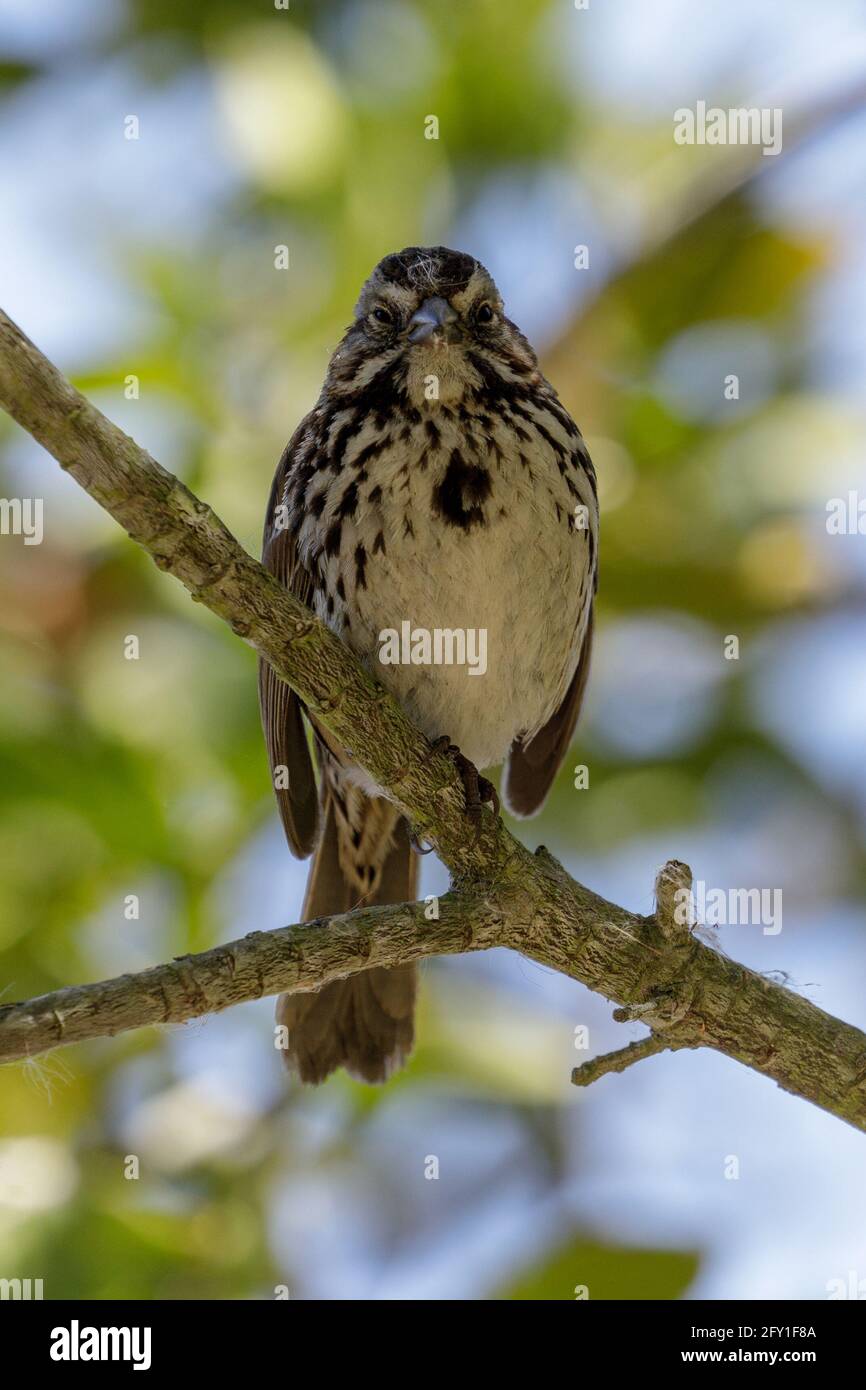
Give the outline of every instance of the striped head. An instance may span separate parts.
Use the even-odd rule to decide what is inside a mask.
[[[501,296],[488,270],[472,256],[443,247],[411,247],[385,257],[366,280],[356,305],[354,318],[332,360],[325,389],[343,395],[366,387],[381,374],[412,403],[460,400],[469,391],[497,390],[504,383],[526,378],[537,372],[537,359],[529,343],[505,315]]]

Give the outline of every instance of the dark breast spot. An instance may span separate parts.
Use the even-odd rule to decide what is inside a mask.
[[[352,481],[345,490],[340,501],[337,514],[340,518],[353,517],[357,506],[358,496],[358,486],[356,481]]]
[[[356,431],[357,424],[355,415],[350,415],[348,419],[342,423],[335,436],[329,451],[329,464],[334,473],[339,473],[343,466],[343,457],[347,443],[352,434]]]
[[[386,363],[365,385],[351,395],[351,405],[356,409],[356,419],[362,419],[370,415],[375,419],[378,428],[384,428],[396,407],[405,402],[404,364],[399,360]]]
[[[336,520],[330,527],[327,533],[325,541],[325,552],[327,556],[332,556],[338,553],[340,547],[342,524],[340,520]]]
[[[353,460],[353,466],[359,473],[366,472],[366,464],[373,460],[391,444],[390,434],[384,438],[371,442],[359,451]]]
[[[356,589],[366,589],[366,575],[365,573],[367,557],[365,547],[360,543],[356,548],[355,555],[356,577]]]
[[[447,523],[467,531],[484,520],[483,503],[489,498],[492,488],[489,473],[483,468],[466,462],[456,448],[452,453],[446,472],[441,482],[433,489],[432,502],[434,510]]]

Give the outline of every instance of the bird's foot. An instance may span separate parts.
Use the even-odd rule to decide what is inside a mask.
[[[444,735],[433,740],[430,756],[437,754],[447,757],[454,765],[461,779],[464,789],[466,801],[466,813],[475,825],[474,844],[480,838],[482,809],[487,804],[491,805],[494,816],[498,817],[500,810],[500,802],[496,789],[490,781],[481,775],[473,763],[462,754],[458,746],[452,744],[448,736]]]
[[[453,744],[447,734],[433,739],[430,751],[425,759],[425,763],[437,754],[446,757],[454,764],[464,787],[467,814],[475,826],[474,844],[478,842],[481,832],[481,814],[484,806],[490,804],[496,818],[500,812],[500,800],[495,787],[489,780],[481,775],[473,763],[461,753],[459,747]],[[434,846],[423,846],[410,826],[408,839],[414,851],[420,855],[429,854]]]
[[[408,832],[408,837],[411,848],[417,854],[422,856],[430,853],[435,846],[429,845],[423,845],[417,836],[413,828],[409,825]]]

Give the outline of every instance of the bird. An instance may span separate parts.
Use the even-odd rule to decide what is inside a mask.
[[[464,780],[469,808],[477,815],[482,801],[498,800],[483,771],[504,763],[503,800],[516,817],[539,811],[570,744],[588,679],[598,568],[598,503],[595,471],[580,430],[541,371],[535,351],[506,312],[493,277],[474,255],[438,246],[405,248],[380,260],[361,289],[352,320],[330,359],[320,397],[295,430],[279,461],[268,500],[263,537],[263,565],[342,639],[437,748],[453,756]],[[260,711],[278,808],[289,847],[300,859],[313,854],[303,907],[304,922],[365,906],[417,898],[417,846],[403,814],[261,658],[259,662]],[[413,1046],[416,966],[375,967],[310,992],[280,995],[276,1015],[284,1062],[304,1083],[319,1084],[338,1068],[369,1084],[384,1082],[405,1062]]]

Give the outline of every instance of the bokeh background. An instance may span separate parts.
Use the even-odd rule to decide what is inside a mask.
[[[361,282],[381,255],[409,243],[446,243],[482,258],[587,437],[599,472],[603,510],[600,633],[586,716],[547,809],[518,833],[549,845],[585,883],[637,911],[649,911],[655,868],[675,855],[710,886],[782,889],[783,931],[731,926],[715,933],[723,950],[787,981],[830,1012],[866,1027],[866,587],[866,538],[827,534],[827,501],[866,489],[863,386],[866,363],[866,25],[860,0],[730,0],[721,10],[680,0],[589,0],[350,0],[277,8],[266,0],[0,0],[0,288],[4,307],[107,413],[204,496],[254,551],[275,458],[315,395]],[[607,1001],[514,955],[498,952],[426,966],[417,1050],[407,1071],[382,1090],[337,1078],[315,1093],[287,1087],[272,1042],[271,1000],[163,1033],[152,1030],[64,1051],[0,1075],[0,1277],[43,1277],[46,1297],[270,1298],[281,1284],[297,1299],[570,1299],[580,1284],[595,1298],[827,1298],[829,1280],[866,1281],[864,1137],[727,1059],[707,1052],[658,1057],[581,1093],[568,1084],[572,1065],[642,1034],[612,1022]],[[0,495],[45,498],[44,544],[0,537],[0,995],[4,1001],[137,968],[297,918],[306,868],[288,857],[274,811],[258,724],[253,654],[155,568],[27,436],[0,419]],[[784,151],[674,144],[673,111],[697,102],[784,108]],[[424,861],[425,892],[445,883],[441,867]],[[579,1026],[589,1026],[591,1053],[574,1049]],[[140,660],[123,658],[128,634],[139,636]],[[590,768],[589,789],[574,789],[576,764]],[[739,636],[739,660],[724,659],[727,636]],[[739,400],[724,398],[728,374],[739,376]],[[439,117],[439,140],[423,138],[428,115]],[[289,247],[289,269],[275,269],[275,247]]]

